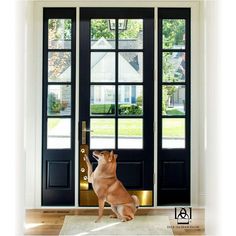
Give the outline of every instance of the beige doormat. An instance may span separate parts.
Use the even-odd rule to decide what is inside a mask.
[[[126,222],[121,222],[117,219],[110,219],[109,216],[104,216],[99,223],[95,223],[97,216],[66,216],[64,222],[63,226],[60,232],[60,235],[72,235],[76,236],[91,235],[173,235],[172,229],[170,228],[170,224],[169,220],[167,216],[155,216],[135,216],[134,220]]]

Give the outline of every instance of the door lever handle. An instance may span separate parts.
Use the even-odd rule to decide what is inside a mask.
[[[86,121],[82,121],[82,130],[81,128],[82,134],[82,144],[86,144],[86,133],[90,132],[90,133],[95,131],[93,130],[87,129],[86,125]]]
[[[86,132],[94,132],[94,130],[84,129],[81,131]]]

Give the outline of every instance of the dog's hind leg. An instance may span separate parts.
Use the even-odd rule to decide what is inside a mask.
[[[113,214],[108,217],[113,218],[120,218],[120,216],[117,210],[117,207],[116,207],[112,205],[111,204],[111,208],[114,213],[115,214]]]
[[[96,221],[95,222],[95,223],[99,222],[103,215],[103,213],[105,201],[103,198],[101,198],[97,201],[99,201],[99,215]]]
[[[134,215],[132,211],[132,208],[128,206],[126,206],[122,205],[124,206],[119,206],[118,208],[118,212],[120,216],[119,219],[123,222],[131,220],[134,218]]]

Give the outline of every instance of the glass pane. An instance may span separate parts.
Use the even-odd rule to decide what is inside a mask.
[[[71,52],[49,52],[48,55],[48,81],[51,82],[70,82],[71,80]]]
[[[142,115],[143,113],[143,86],[129,85],[121,85],[123,86],[119,86],[118,91],[119,91],[118,98],[119,107],[118,112],[119,110],[119,115]]]
[[[183,118],[163,118],[162,121],[162,148],[170,148],[168,149],[175,148],[185,148],[185,119]]]
[[[47,137],[47,148],[50,149],[67,149],[71,148],[71,119],[67,118],[62,119],[58,118],[48,118]]]
[[[116,29],[115,20],[113,19],[95,19],[91,20],[91,48],[94,49],[114,49],[115,47],[115,27]]]
[[[71,86],[69,85],[49,85],[48,88],[48,106],[47,111],[48,115],[59,115],[63,116],[64,115],[71,115]]]
[[[115,147],[115,119],[91,119],[90,122],[90,128],[93,132],[90,133],[90,149],[114,149]]]
[[[118,148],[123,149],[142,149],[143,147],[143,119],[118,119]]]
[[[142,49],[143,47],[143,20],[141,19],[119,19],[118,23],[119,25],[119,49]]]
[[[162,115],[185,115],[185,86],[181,85],[177,86],[166,85],[168,86],[162,86]]]
[[[185,82],[185,53],[179,52],[163,52],[163,81],[166,82]]]
[[[163,36],[162,34],[163,44],[163,48],[166,49],[185,49],[185,20],[183,19],[163,19],[162,24],[163,22],[162,30]]]
[[[48,24],[48,48],[51,49],[71,49],[71,30],[72,24],[71,19],[49,19]]]
[[[90,114],[93,115],[114,115],[115,113],[115,86],[111,86],[109,85],[105,86],[101,85],[92,85],[91,88],[90,107]]]
[[[142,82],[143,80],[143,53],[139,52],[121,52],[123,53],[119,53],[118,58],[119,56],[119,72],[118,79],[119,77],[119,82]]]
[[[91,82],[114,82],[115,80],[115,53],[111,52],[92,52],[91,55]]]

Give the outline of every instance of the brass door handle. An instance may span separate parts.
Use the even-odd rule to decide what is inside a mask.
[[[89,132],[95,132],[93,130],[87,129],[86,125],[86,121],[82,121],[82,130],[81,128],[82,134],[82,144],[86,144],[87,143],[86,140],[86,133]]]
[[[84,130],[81,131],[85,132],[94,132],[94,130],[84,129]]]

